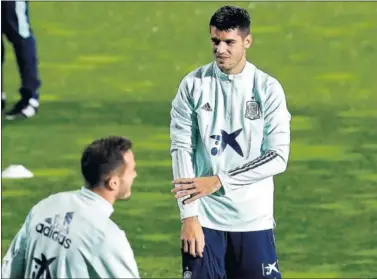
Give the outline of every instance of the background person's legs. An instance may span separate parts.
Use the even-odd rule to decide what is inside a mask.
[[[38,90],[41,84],[38,73],[38,65],[36,46],[36,42],[30,26],[29,15],[28,9],[29,5],[27,1],[7,1],[1,3],[2,7],[2,18],[3,32],[13,46],[21,79],[21,86],[19,91],[21,95],[21,100],[7,113],[6,118],[11,119],[18,115],[22,115],[26,117],[31,117],[35,115],[39,106],[39,95]]]

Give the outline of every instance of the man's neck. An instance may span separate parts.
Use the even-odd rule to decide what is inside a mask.
[[[112,205],[114,204],[115,200],[115,199],[111,194],[111,193],[104,188],[102,187],[97,187],[95,188],[90,190],[100,196],[107,201]]]

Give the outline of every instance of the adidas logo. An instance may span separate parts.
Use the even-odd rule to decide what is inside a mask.
[[[67,229],[63,230],[66,232],[65,235],[62,230],[55,230],[56,228],[52,226],[52,218],[46,218],[44,222],[48,224],[38,223],[36,227],[36,231],[42,235],[58,243],[62,246],[67,249],[69,249],[72,241],[68,238],[67,234]]]
[[[206,111],[212,111],[213,110],[209,104],[208,102],[201,107],[201,108]]]
[[[58,243],[65,248],[68,249],[70,248],[71,240],[67,236],[62,234],[58,231],[56,231],[50,226],[40,223],[38,223],[36,227],[36,231],[41,234],[49,238]]]

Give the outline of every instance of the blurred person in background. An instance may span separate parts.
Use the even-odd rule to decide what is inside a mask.
[[[36,41],[31,28],[29,13],[29,1],[19,0],[17,1],[1,1],[2,41],[1,39],[2,55],[2,67],[5,59],[5,51],[3,39],[4,35],[9,41],[13,47],[15,54],[21,80],[21,86],[19,90],[21,98],[5,115],[5,119],[12,120],[18,117],[31,118],[38,112],[39,104],[39,94],[38,90],[41,84],[38,71],[38,63],[36,45]],[[6,95],[2,84],[1,92],[2,108],[3,112],[6,105]],[[3,66],[2,71],[3,74]]]

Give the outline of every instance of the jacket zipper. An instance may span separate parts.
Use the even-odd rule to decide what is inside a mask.
[[[230,92],[228,92],[228,99],[227,116],[228,120],[232,119],[231,118],[232,108],[232,102],[233,94],[232,96],[234,84],[234,80],[232,80],[230,81],[231,85],[230,88]]]

